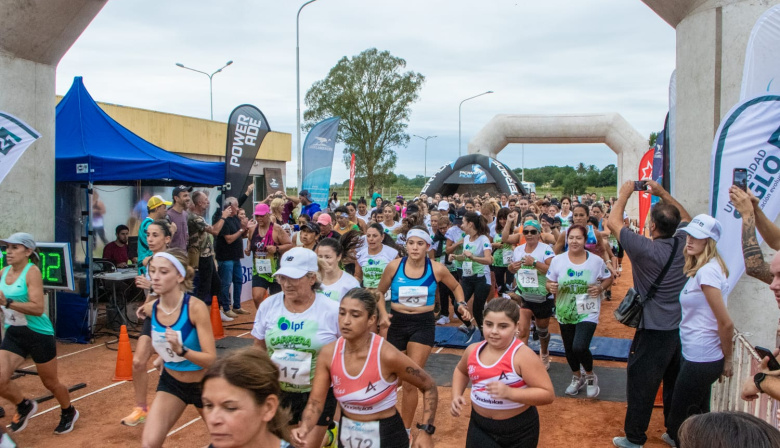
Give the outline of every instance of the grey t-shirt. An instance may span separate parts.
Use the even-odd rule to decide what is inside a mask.
[[[685,261],[683,252],[687,233],[678,231],[673,238],[651,239],[635,233],[624,227],[620,233],[620,242],[629,258],[632,265],[634,288],[645,297],[651,285],[658,277],[669,258],[675,238],[679,240],[677,251],[675,259],[652,300],[645,302],[642,322],[639,328],[654,330],[679,330],[681,318],[681,309],[679,297],[681,291],[687,282],[687,278],[683,272]],[[681,223],[678,228],[684,227],[688,223]]]
[[[188,211],[184,210],[180,213],[171,207],[167,212],[169,219],[176,225],[177,229],[170,242],[170,247],[177,247],[185,251],[187,250],[187,246],[189,235],[187,221],[188,215]]]

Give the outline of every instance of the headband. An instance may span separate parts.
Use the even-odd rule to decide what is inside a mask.
[[[177,270],[181,275],[181,276],[186,277],[186,269],[178,259],[174,256],[166,252],[157,252],[152,258],[164,258],[172,263]]]
[[[427,243],[428,245],[432,245],[432,240],[430,236],[427,232],[417,229],[412,229],[407,232],[406,239],[408,240],[412,237],[417,237],[421,239]]]

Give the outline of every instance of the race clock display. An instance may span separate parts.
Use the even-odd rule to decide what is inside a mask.
[[[56,243],[36,242],[37,250],[41,260],[38,265],[42,273],[44,288],[50,289],[67,290],[73,290],[73,277],[71,252],[69,243]],[[0,258],[0,270],[6,266],[6,248],[2,247],[0,250],[2,254]]]

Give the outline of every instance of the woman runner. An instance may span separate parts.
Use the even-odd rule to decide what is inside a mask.
[[[451,255],[450,257],[461,262],[462,274],[460,281],[464,297],[468,299],[473,295],[474,297],[472,305],[473,315],[477,323],[477,327],[481,329],[483,310],[489,294],[490,288],[485,276],[486,266],[490,265],[493,261],[491,244],[488,236],[488,228],[484,218],[473,212],[468,212],[464,215],[461,227],[466,234],[463,240],[463,251],[461,255]]]
[[[557,217],[561,219],[562,225],[562,230],[567,230],[572,224],[576,224],[573,221],[573,214],[571,210],[571,199],[568,197],[563,197],[560,201],[561,207],[560,212],[556,213],[553,217]]]
[[[351,275],[341,269],[341,264],[343,253],[343,246],[336,240],[332,238],[326,238],[321,240],[317,248],[317,253],[319,264],[319,270],[321,278],[321,292],[330,299],[339,303],[344,295],[350,290],[360,286],[359,282]]]
[[[362,270],[363,278],[362,276],[363,287],[368,288],[375,292],[382,277],[383,272],[389,263],[398,257],[398,252],[390,236],[385,234],[381,225],[374,223],[369,226],[366,232],[366,244],[364,244],[357,250],[357,261]],[[380,306],[379,313],[379,320],[378,324],[381,332],[386,335],[386,332],[389,325],[389,318],[387,317],[390,307],[389,300],[384,306]],[[388,300],[383,296],[377,295],[377,299],[381,304],[383,300]]]
[[[397,213],[395,206],[387,202],[382,209],[382,220],[381,224],[384,232],[388,234],[395,242],[399,235],[395,232],[401,225],[401,223],[395,220]]]
[[[507,275],[507,268],[512,260],[512,245],[502,242],[502,234],[503,230],[507,224],[507,219],[510,212],[508,208],[501,208],[497,213],[495,229],[495,233],[492,244],[493,254],[493,262],[491,266],[491,270],[495,276],[497,293],[502,294],[507,291],[507,287],[511,282],[511,276]]]
[[[275,294],[281,291],[279,284],[274,282],[273,275],[278,267],[280,256],[286,251],[291,249],[293,245],[288,235],[281,226],[271,221],[270,207],[263,203],[258,203],[254,210],[255,220],[249,222],[246,233],[251,236],[246,255],[252,255],[252,299],[257,309],[266,296]]]

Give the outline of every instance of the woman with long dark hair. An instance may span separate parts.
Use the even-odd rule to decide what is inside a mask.
[[[463,252],[459,255],[450,255],[451,259],[461,261],[462,276],[460,282],[464,295],[467,299],[473,295],[472,312],[478,327],[482,328],[482,318],[484,307],[490,291],[490,286],[487,281],[485,274],[487,268],[493,261],[492,250],[487,223],[484,218],[474,212],[468,212],[464,215],[461,228],[466,234],[463,240]]]

